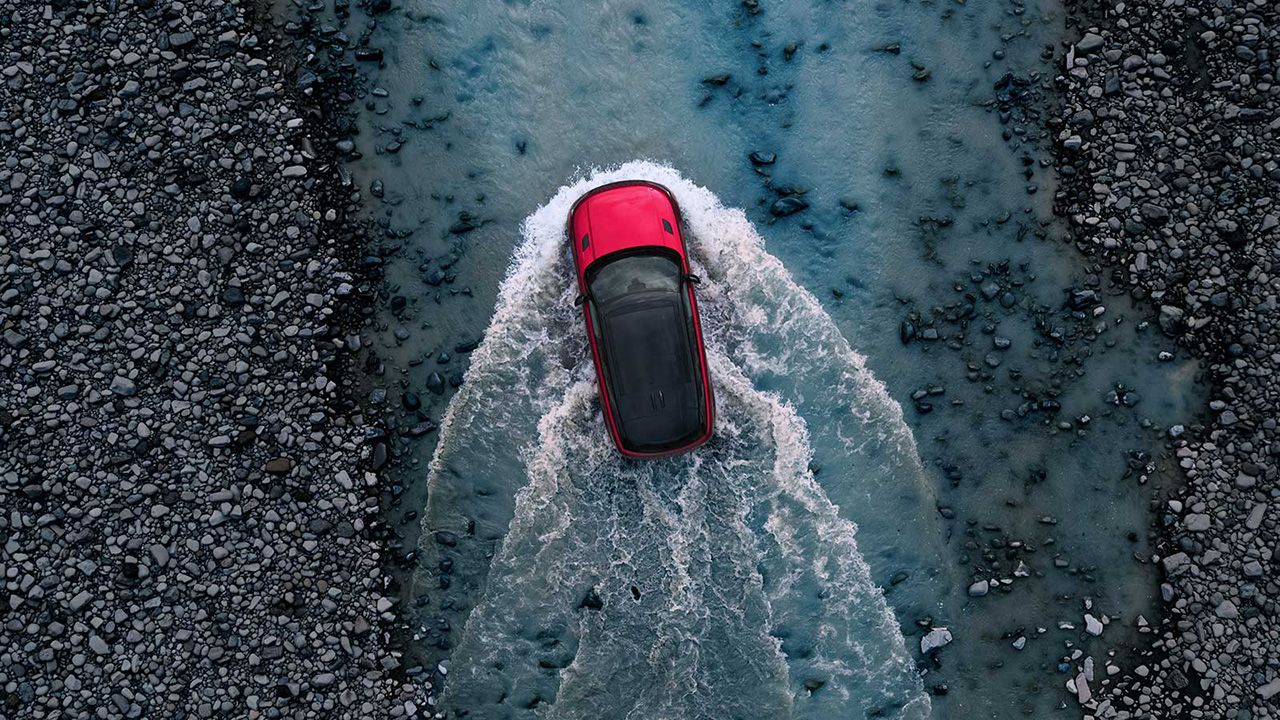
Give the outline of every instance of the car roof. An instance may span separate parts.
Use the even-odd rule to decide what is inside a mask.
[[[672,250],[683,258],[684,248],[679,226],[678,211],[667,190],[659,185],[642,181],[630,181],[598,187],[580,198],[571,212],[569,223],[575,260],[580,273],[597,260],[613,253],[641,247],[660,247]]]

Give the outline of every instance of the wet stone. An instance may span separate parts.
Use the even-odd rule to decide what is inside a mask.
[[[442,395],[445,389],[445,381],[443,376],[438,372],[432,372],[428,377],[426,384],[427,389],[434,394],[438,395]]]
[[[796,196],[786,196],[774,201],[770,208],[770,213],[775,217],[786,217],[802,211],[808,208],[809,204],[801,198]]]
[[[386,443],[380,442],[374,444],[372,454],[370,460],[370,466],[375,472],[385,467],[390,458],[390,452]]]
[[[942,648],[951,643],[953,639],[952,633],[946,627],[936,627],[929,630],[920,640],[920,647],[921,653],[926,655]]]

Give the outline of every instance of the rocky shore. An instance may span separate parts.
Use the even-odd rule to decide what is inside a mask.
[[[1065,98],[1062,116],[1053,122],[1062,186],[1056,201],[1082,251],[1104,259],[1138,299],[1147,300],[1163,331],[1203,360],[1211,378],[1211,398],[1203,427],[1170,430],[1169,444],[1187,478],[1184,489],[1161,503],[1157,525],[1164,611],[1160,624],[1144,629],[1151,642],[1127,671],[1089,685],[1082,672],[1070,682],[1089,717],[1263,718],[1280,716],[1280,519],[1277,369],[1280,364],[1280,328],[1276,315],[1280,290],[1280,158],[1280,87],[1275,78],[1280,49],[1280,6],[1268,0],[1234,2],[1134,0],[1121,3],[1068,2],[1075,33],[1060,81]]]
[[[316,123],[294,104],[299,88],[254,25],[255,6],[248,2],[123,0],[109,2],[1,0],[0,5],[0,299],[0,574],[0,715],[7,717],[407,717],[426,711],[421,685],[405,684],[389,641],[397,611],[381,554],[375,444],[338,371],[359,339],[343,330],[359,281],[346,274],[354,254],[339,171],[308,138]]]

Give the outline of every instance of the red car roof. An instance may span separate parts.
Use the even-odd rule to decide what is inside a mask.
[[[687,266],[675,205],[665,189],[653,184],[632,181],[620,184],[606,185],[591,191],[577,202],[571,212],[570,225],[573,249],[580,278],[592,262],[611,253],[638,247],[663,247],[673,250],[680,255],[683,265]]]

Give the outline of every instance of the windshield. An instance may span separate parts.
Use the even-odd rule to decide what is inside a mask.
[[[590,293],[593,301],[602,306],[608,306],[617,300],[638,293],[661,291],[674,293],[679,290],[680,268],[674,259],[666,255],[630,255],[611,261],[591,274],[589,281]]]

